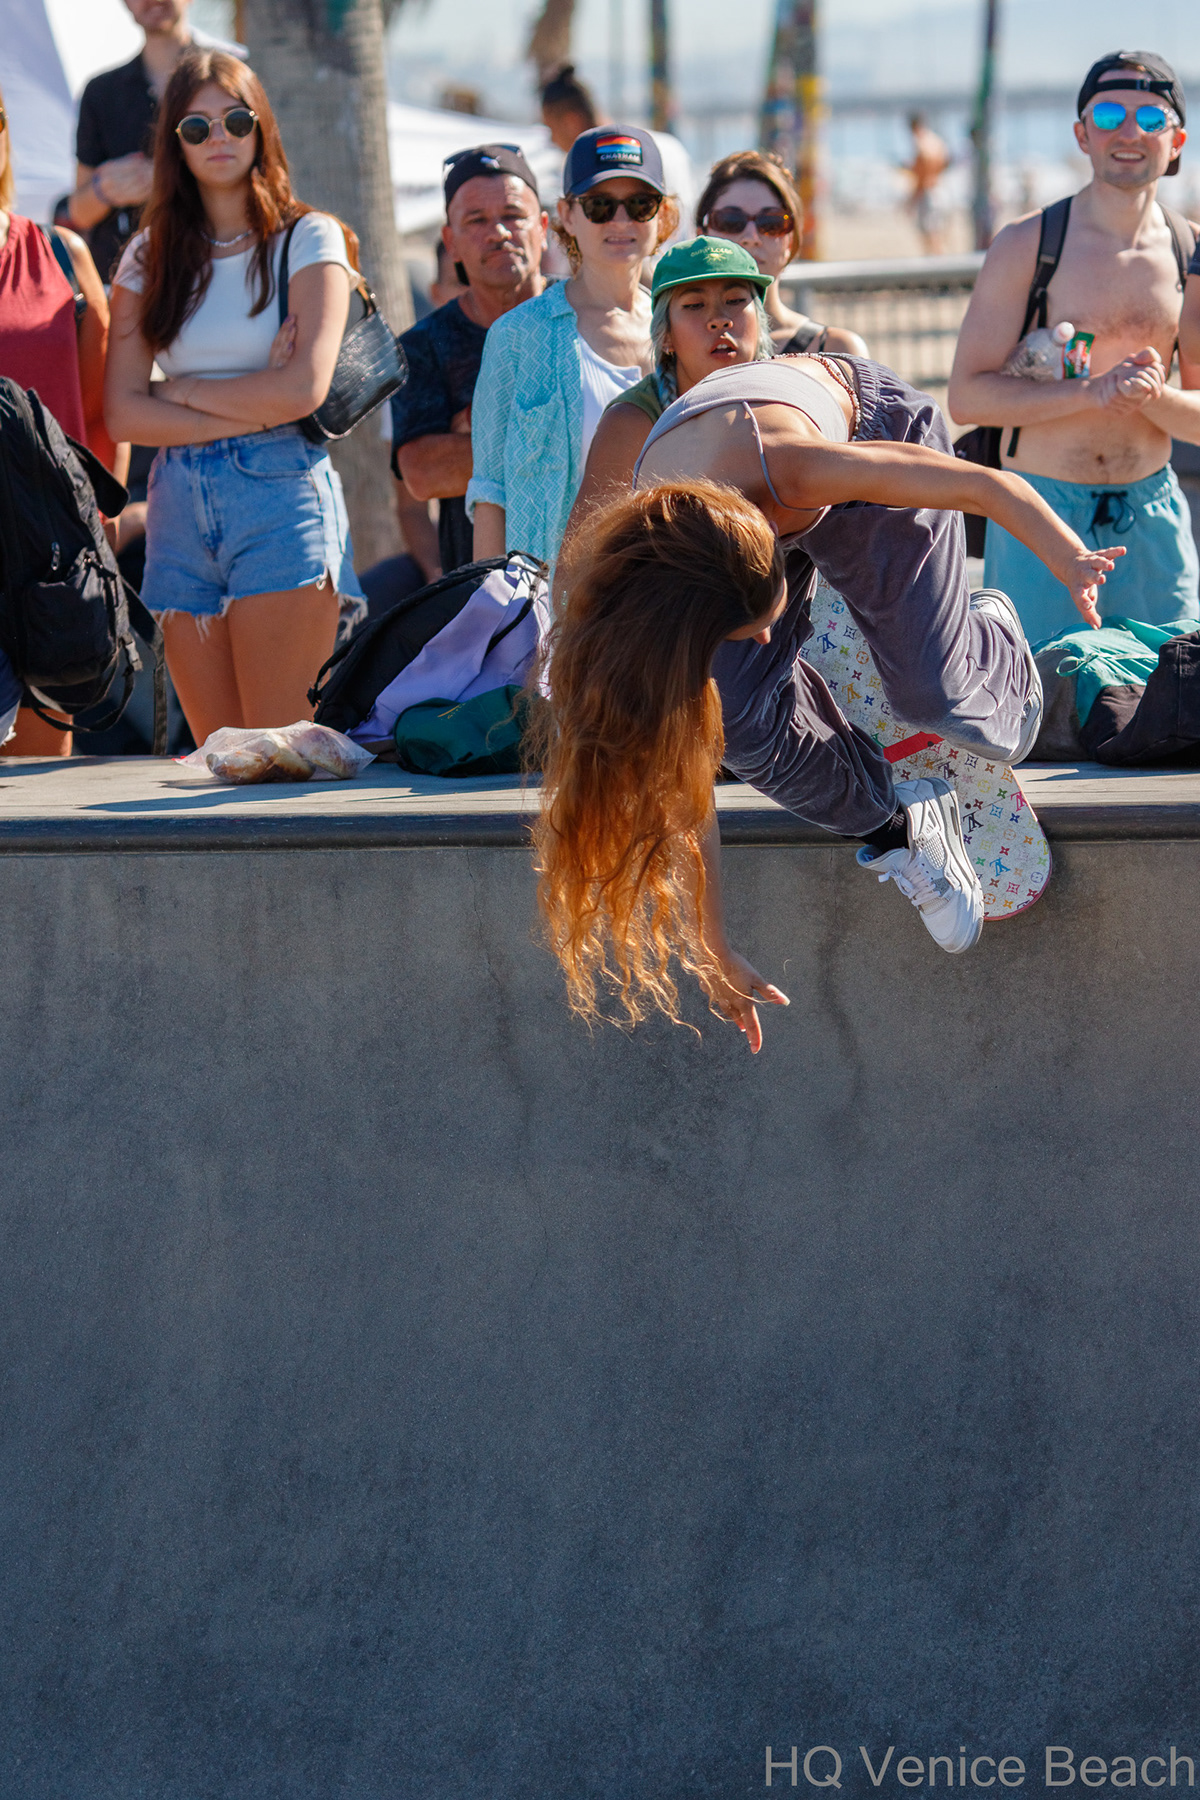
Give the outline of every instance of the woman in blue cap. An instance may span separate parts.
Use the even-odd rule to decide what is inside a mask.
[[[640,283],[642,265],[675,230],[680,216],[675,199],[665,193],[661,159],[649,131],[611,126],[583,132],[567,154],[556,231],[571,261],[572,277],[498,319],[489,330],[472,411],[473,475],[466,494],[477,558],[520,549],[553,563],[582,474],[591,441],[607,403],[640,382],[651,366],[650,327],[651,303]]]
[[[609,404],[592,440],[584,473],[564,536],[565,543],[593,508],[630,487],[635,465],[652,428],[668,405],[716,370],[773,357],[772,334],[763,299],[773,277],[763,273],[747,250],[726,240],[700,237],[667,250],[655,269],[651,293],[652,312],[650,334],[655,365],[650,373]]]

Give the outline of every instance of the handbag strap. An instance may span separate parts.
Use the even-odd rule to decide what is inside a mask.
[[[1048,315],[1048,288],[1060,261],[1065,240],[1073,196],[1067,196],[1042,210],[1037,261],[1028,296],[1026,310],[1019,338],[1024,338],[1035,322],[1040,327],[1046,327]],[[1010,458],[1016,454],[1021,427],[1013,426],[1007,453]]]
[[[278,306],[280,327],[284,324],[288,315],[289,261],[291,239],[300,220],[296,219],[290,224],[286,231],[281,251],[278,275]]]

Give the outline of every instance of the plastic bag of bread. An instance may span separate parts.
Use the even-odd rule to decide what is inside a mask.
[[[282,728],[261,729],[224,727],[209,735],[202,746],[177,761],[198,768],[229,784],[241,784],[351,779],[375,757],[334,729],[305,720]]]

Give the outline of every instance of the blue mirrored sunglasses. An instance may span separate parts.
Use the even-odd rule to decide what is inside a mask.
[[[1094,104],[1091,110],[1092,121],[1100,131],[1109,132],[1117,130],[1126,120],[1129,110],[1124,104],[1113,101],[1102,101]],[[1139,129],[1146,134],[1158,134],[1174,122],[1173,116],[1160,106],[1148,104],[1137,107],[1134,115]]]

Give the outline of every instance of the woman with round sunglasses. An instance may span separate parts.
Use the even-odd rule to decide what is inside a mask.
[[[277,125],[262,86],[245,64],[221,51],[193,50],[181,59],[166,90],[157,128],[153,190],[143,229],[127,248],[116,274],[105,407],[110,429],[138,443],[160,446],[149,481],[143,597],[162,622],[170,672],[197,743],[220,726],[278,726],[311,715],[306,690],[335,643],[340,608],[359,615],[365,607],[354,569],[343,495],[325,448],[308,442],[298,424],[321,404],[329,389],[358,276],[356,239],[338,220],[300,203],[292,189]],[[287,321],[279,328],[277,287],[283,234],[291,227]],[[167,381],[151,381],[156,363]]]
[[[569,258],[573,275],[499,318],[488,331],[472,412],[473,473],[467,492],[477,559],[520,549],[553,564],[604,407],[649,373],[651,301],[641,284],[642,264],[676,230],[679,214],[674,198],[666,194],[660,155],[651,134],[638,128],[598,127],[578,136],[567,155],[555,231]]]
[[[764,302],[777,355],[814,351],[828,351],[865,356],[868,348],[858,333],[814,321],[784,305],[778,277],[799,254],[801,205],[793,180],[778,157],[752,149],[730,155],[715,164],[696,208],[696,229],[710,236],[731,239],[747,250],[760,270],[772,278]]]

